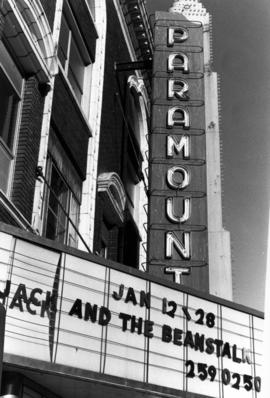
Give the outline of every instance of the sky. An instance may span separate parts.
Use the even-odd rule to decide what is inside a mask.
[[[203,5],[212,16],[213,25],[213,51],[214,59],[213,70],[219,73],[221,80],[221,137],[223,145],[222,157],[223,185],[223,225],[231,234],[232,262],[234,297],[235,302],[263,311],[264,305],[265,272],[266,266],[270,188],[270,5],[269,0],[202,0]],[[147,6],[149,14],[155,11],[167,11],[172,4],[173,0],[147,0]]]

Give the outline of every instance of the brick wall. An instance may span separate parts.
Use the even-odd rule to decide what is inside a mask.
[[[26,81],[23,102],[21,123],[19,133],[18,146],[15,165],[15,171],[12,194],[12,200],[14,204],[21,212],[28,221],[31,222],[35,183],[36,181],[35,174],[35,170],[37,165],[38,159],[40,141],[41,127],[44,99],[39,92],[37,79],[34,76]]]

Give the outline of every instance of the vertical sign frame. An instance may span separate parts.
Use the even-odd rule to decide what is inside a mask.
[[[171,13],[157,12],[155,16],[154,31],[154,46],[152,105],[152,113],[150,143],[149,176],[150,180],[149,199],[148,246],[148,272],[203,291],[209,290],[208,271],[206,185],[206,149],[205,126],[204,84],[203,33],[203,27],[201,22],[187,20],[183,15]]]

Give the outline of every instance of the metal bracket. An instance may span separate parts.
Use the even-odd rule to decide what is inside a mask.
[[[153,63],[152,60],[146,60],[144,61],[127,62],[123,63],[115,63],[114,66],[115,71],[120,72],[124,71],[141,70],[151,70],[152,68]]]

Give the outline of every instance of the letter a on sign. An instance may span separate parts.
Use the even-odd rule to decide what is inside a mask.
[[[175,126],[181,126],[185,129],[189,129],[190,127],[190,118],[188,110],[184,109],[180,107],[173,107],[168,110],[167,117],[167,126],[168,128],[172,128]]]
[[[178,53],[174,53],[169,55],[168,60],[168,72],[173,72],[176,70],[182,70],[184,74],[185,73],[189,73],[189,60],[186,54],[180,52]]]

